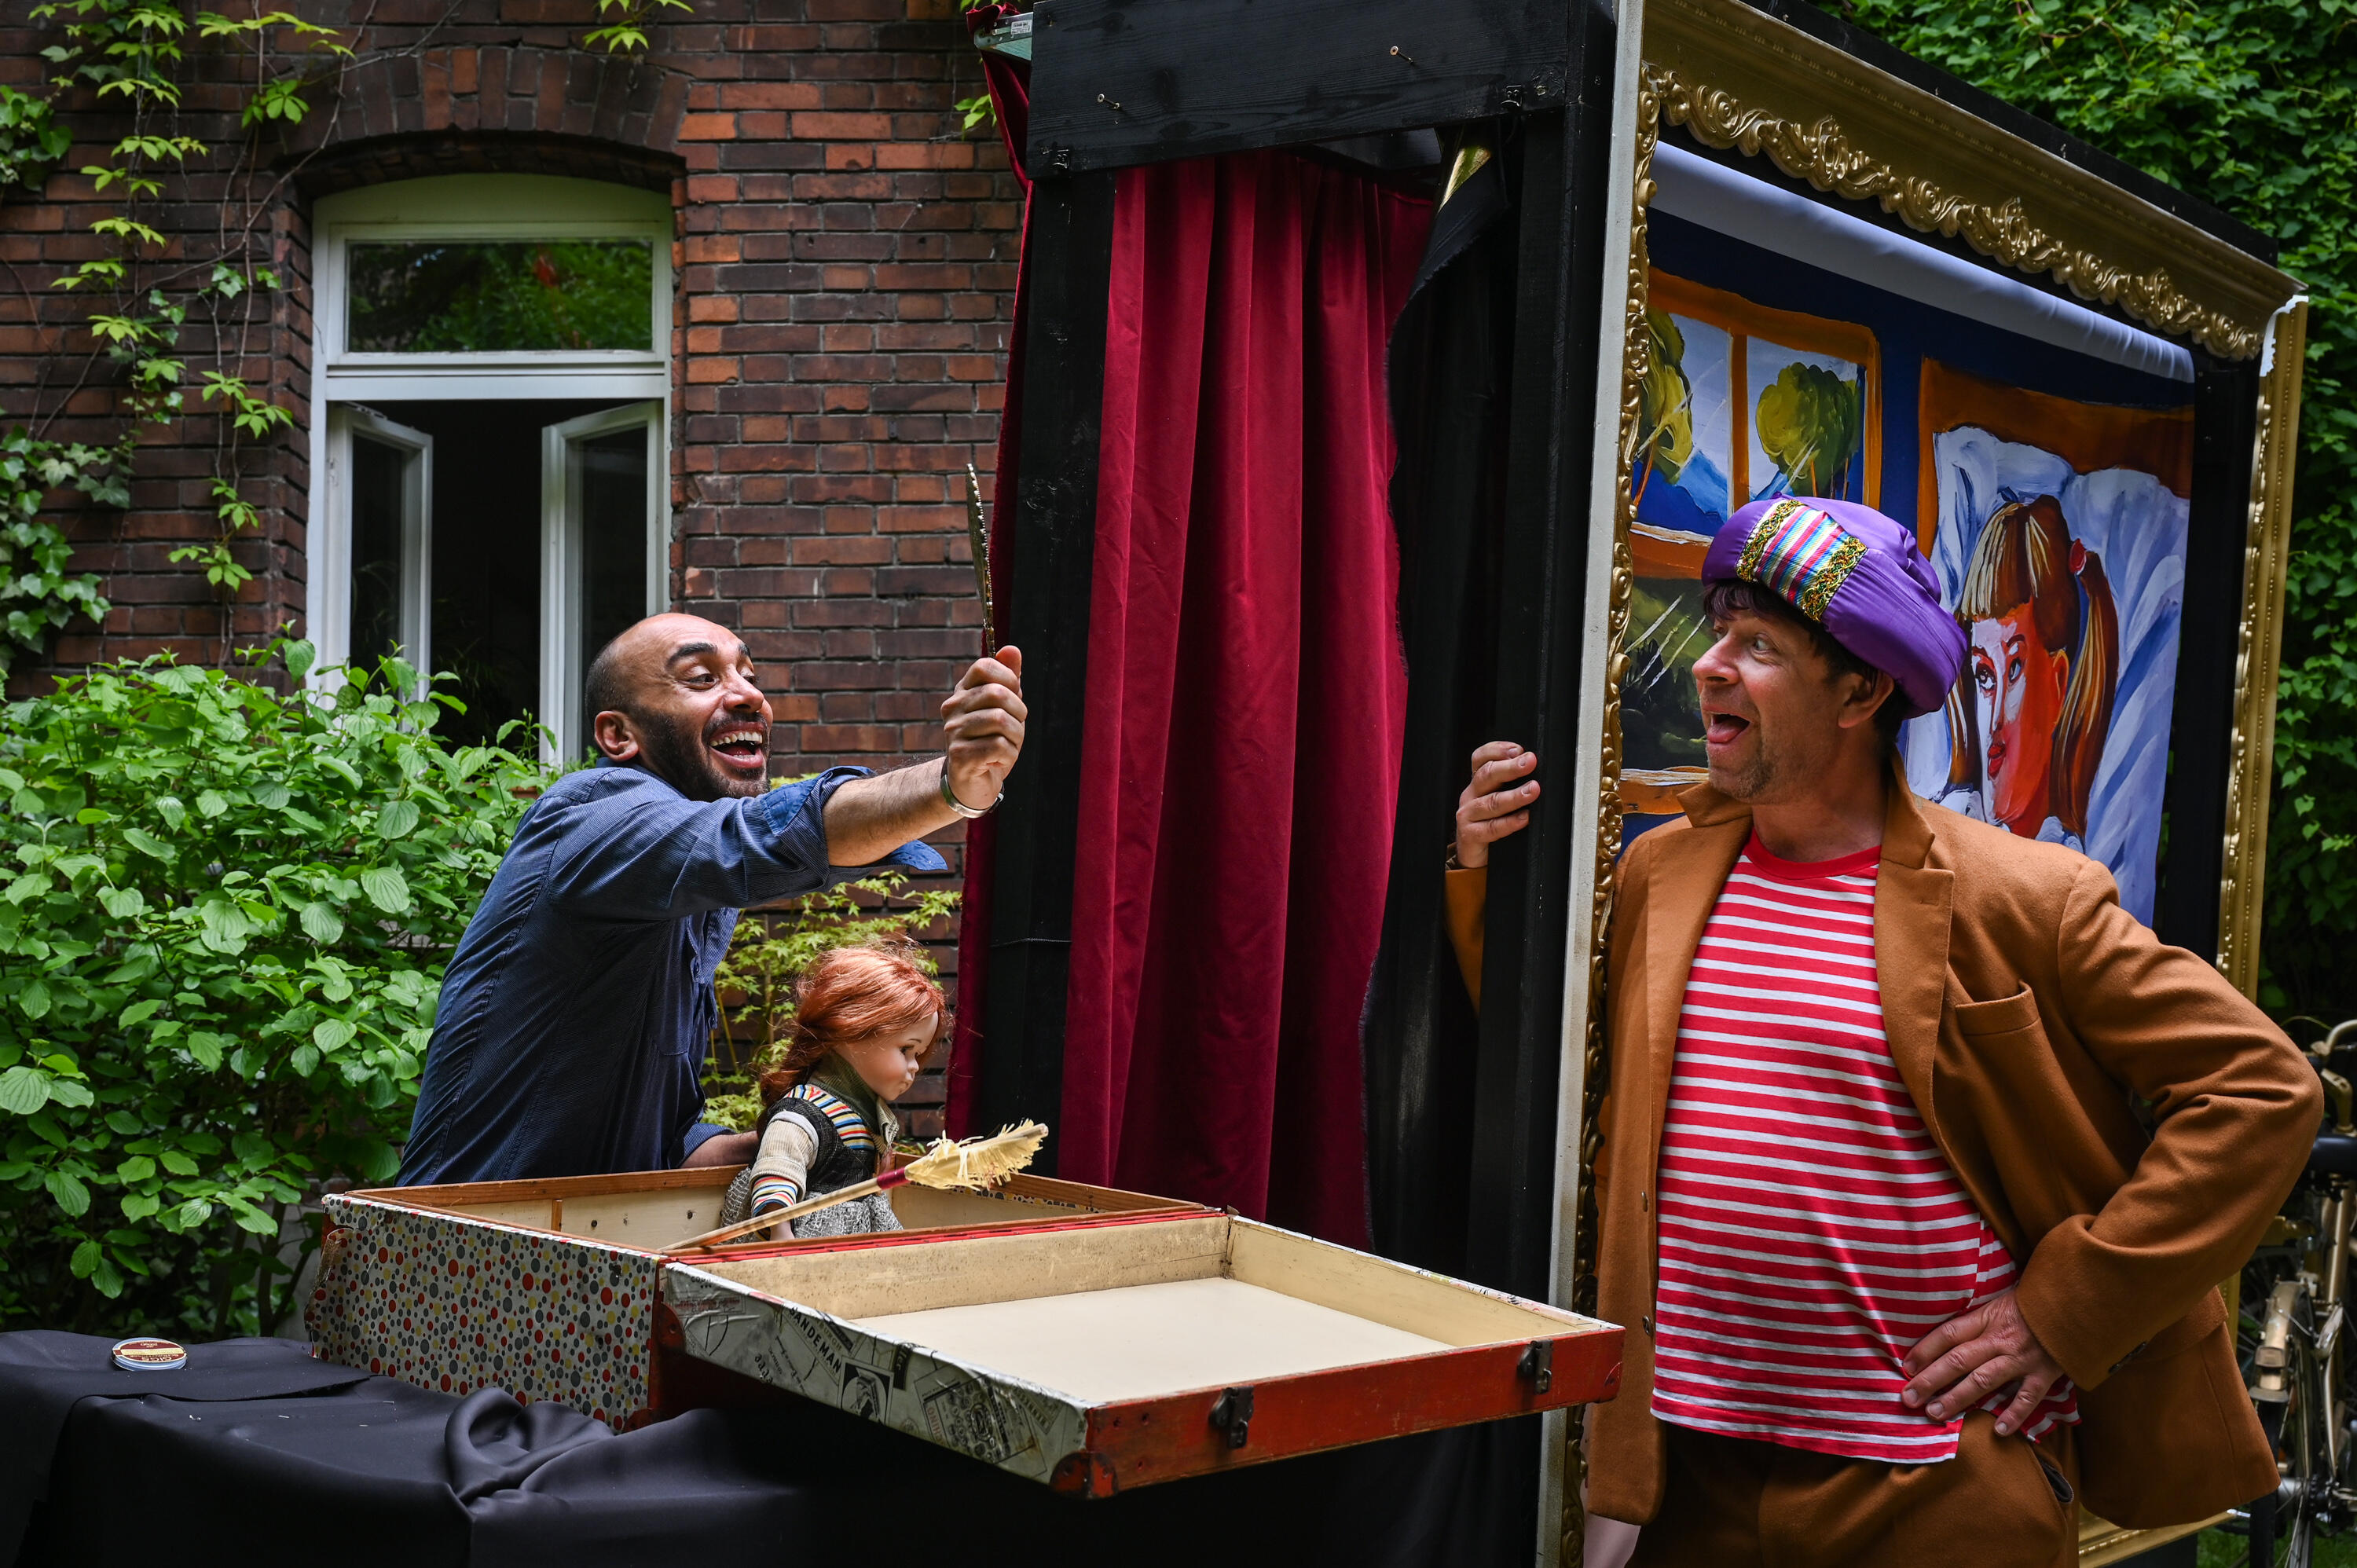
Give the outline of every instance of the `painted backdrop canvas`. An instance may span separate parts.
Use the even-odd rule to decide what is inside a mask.
[[[2192,434],[2190,368],[2167,374],[2167,357],[2083,351],[1845,276],[1838,234],[1803,258],[1779,253],[1657,207],[1651,220],[1652,338],[1660,360],[1642,392],[1628,672],[1622,686],[1624,841],[1675,817],[1675,791],[1703,776],[1692,661],[1707,643],[1697,577],[1710,535],[1735,507],[1761,495],[1810,489],[1865,501],[1912,529],[1937,569],[1951,609],[1963,605],[1974,559],[1993,520],[2005,513],[2002,541],[2034,515],[2067,564],[2074,549],[2095,561],[2093,575],[2070,573],[2068,595],[2050,581],[2044,613],[2080,625],[2103,618],[2085,585],[2101,582],[2115,627],[2092,661],[2072,635],[2018,650],[2057,693],[2101,661],[2107,705],[2100,742],[2059,736],[2060,720],[2026,740],[2018,728],[1998,756],[2001,802],[1993,810],[1981,678],[2009,673],[1995,628],[1980,628],[1984,669],[1968,669],[1946,713],[1910,723],[1900,743],[1910,781],[1925,798],[1986,819],[2014,811],[2017,829],[2072,845],[2109,867],[2133,913],[2152,918],[2183,581]],[[2078,805],[2059,811],[2022,783],[2025,761],[2045,772],[2058,749],[2075,758]],[[1781,382],[1781,405],[1760,400]]]
[[[2182,604],[2192,460],[2192,411],[2091,404],[1977,377],[1927,360],[1918,404],[1922,467],[1918,508],[1933,524],[1930,554],[1945,601],[1974,635],[1974,648],[1945,712],[1909,722],[1901,744],[1910,785],[1924,798],[2016,832],[2082,851],[2111,869],[2126,908],[2148,923],[2152,918]],[[2050,717],[2022,693],[2044,663]],[[2028,596],[2043,566],[2047,629]],[[2024,713],[2038,714],[2038,735],[2022,734]]]

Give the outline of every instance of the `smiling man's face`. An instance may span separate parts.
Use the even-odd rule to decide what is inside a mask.
[[[1780,804],[1806,796],[1813,783],[1826,775],[1840,746],[1842,685],[1798,621],[1738,609],[1714,624],[1715,643],[1695,660],[1694,673],[1705,725],[1704,739],[1711,783],[1729,798],[1755,804]]]
[[[772,719],[770,705],[756,682],[750,653],[734,632],[696,617],[663,614],[640,622],[623,633],[609,651],[623,703],[592,715],[592,733],[600,752],[617,762],[640,761],[691,799],[703,800],[760,795],[767,788],[768,741]]]

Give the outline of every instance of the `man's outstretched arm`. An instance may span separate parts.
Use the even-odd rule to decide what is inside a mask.
[[[1010,645],[973,664],[942,705],[946,745],[945,757],[839,786],[826,804],[824,821],[830,865],[842,867],[868,865],[908,843],[951,825],[958,817],[942,795],[945,769],[950,790],[969,808],[985,809],[996,801],[1021,750],[1027,710],[1020,693],[1021,652]]]

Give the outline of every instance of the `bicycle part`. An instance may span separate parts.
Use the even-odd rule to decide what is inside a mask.
[[[2357,1089],[2345,1075],[2320,1066],[2319,1071],[2330,1096],[2335,1114],[2333,1131],[2342,1136],[2357,1135]]]
[[[2332,1133],[2320,1133],[2315,1140],[2307,1168],[2311,1174],[2327,1176],[2357,1176],[2357,1138]]]

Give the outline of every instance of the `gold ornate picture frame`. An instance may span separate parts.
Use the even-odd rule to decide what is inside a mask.
[[[2192,352],[2207,373],[2246,391],[2236,430],[2248,430],[2247,499],[2236,497],[2241,582],[2212,585],[2235,618],[2231,698],[2190,714],[2181,702],[2171,743],[2180,756],[2224,757],[2221,821],[2172,824],[2171,834],[2214,832],[2222,850],[2215,888],[2215,961],[2246,995],[2255,990],[2274,718],[2307,304],[2298,281],[2215,234],[1990,121],[1738,0],[1623,0],[1621,49],[1614,184],[1626,192],[1625,261],[1607,265],[1606,336],[1618,424],[1598,434],[1614,456],[1610,486],[1597,489],[1590,611],[1598,710],[1578,783],[1596,822],[1592,862],[1575,868],[1590,908],[1589,929],[1567,957],[1564,1179],[1560,1180],[1559,1299],[1583,1311],[1594,1307],[1597,1222],[1592,1192],[1600,1131],[1587,1113],[1607,1090],[1604,978],[1621,827],[1621,682],[1628,673],[1635,473],[1649,348],[1650,221],[1657,151],[1664,133],[1687,138],[1747,173],[1805,184],[1862,214],[1890,215],[1927,242],[1955,241],[1992,269],[2051,283]],[[1577,1443],[1562,1476],[1560,1562],[1579,1561]],[[2093,1544],[2100,1561],[2147,1544]],[[2201,419],[2219,417],[2214,396],[2202,402]]]

